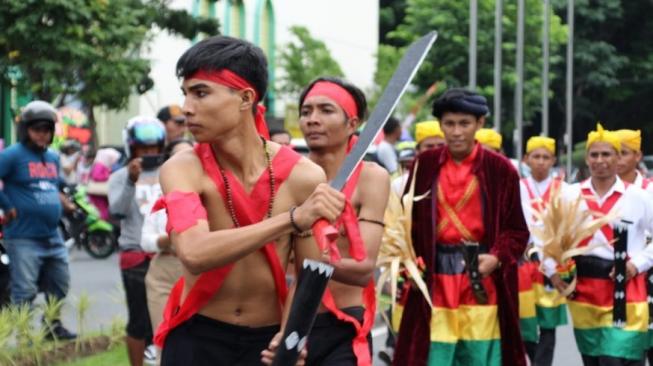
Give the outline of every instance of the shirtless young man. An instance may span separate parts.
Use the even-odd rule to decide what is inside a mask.
[[[263,51],[244,40],[218,36],[197,43],[183,54],[177,63],[177,75],[183,78],[182,89],[185,95],[183,109],[190,131],[199,143],[195,150],[179,153],[165,163],[160,174],[164,198],[160,205],[167,206],[169,229],[173,246],[184,267],[184,275],[173,289],[154,341],[163,348],[162,365],[251,365],[260,363],[260,353],[279,330],[286,292],[283,270],[292,249],[299,264],[307,257],[319,258],[319,251],[313,239],[293,240],[293,224],[306,231],[318,218],[334,221],[344,207],[344,195],[328,187],[322,169],[289,149],[263,139],[267,134],[260,101],[267,88],[267,65]]]
[[[349,231],[342,230],[338,245],[343,258],[340,262],[332,263],[335,268],[334,276],[329,285],[331,299],[328,293],[324,301],[326,308],[319,313],[309,340],[307,365],[371,365],[371,344],[368,345],[369,333],[374,321],[375,305],[373,274],[384,229],[383,218],[389,195],[390,182],[388,172],[376,163],[362,162],[348,182],[344,190],[353,210],[344,212],[343,218],[351,220],[359,229],[360,237]],[[324,77],[314,81],[304,89],[299,99],[300,127],[310,151],[308,157],[324,169],[328,180],[334,179],[355,141],[354,133],[365,117],[367,104],[363,91],[345,81],[336,78]],[[356,245],[363,246],[366,254],[356,259],[350,256]],[[341,320],[344,314],[349,320]]]

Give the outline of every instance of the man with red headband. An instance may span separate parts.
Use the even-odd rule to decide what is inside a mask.
[[[433,115],[439,119],[447,146],[421,153],[415,163],[417,167],[408,180],[415,180],[415,196],[425,197],[416,201],[412,211],[412,236],[415,252],[425,263],[424,277],[431,296],[432,308],[416,286],[409,289],[403,312],[394,358],[394,365],[431,366],[460,366],[464,365],[495,366],[526,366],[526,360],[519,324],[518,302],[517,261],[524,252],[529,234],[521,209],[519,177],[507,158],[482,147],[475,139],[475,133],[485,124],[485,117],[489,112],[485,98],[473,92],[462,89],[450,89],[433,104]]]
[[[166,208],[172,244],[184,267],[183,276],[173,288],[164,311],[162,323],[156,333],[155,342],[163,348],[162,365],[252,365],[260,363],[260,354],[279,330],[287,294],[284,270],[292,249],[298,264],[306,257],[320,258],[319,249],[312,238],[301,239],[291,234],[307,231],[319,217],[333,222],[344,208],[344,195],[328,187],[324,173],[318,166],[287,148],[266,140],[267,131],[263,117],[264,108],[259,103],[266,90],[268,73],[266,59],[261,49],[243,40],[218,36],[197,43],[183,54],[177,64],[177,75],[183,79],[182,89],[185,95],[183,110],[190,131],[199,143],[194,150],[176,154],[161,167],[161,185],[165,195],[154,208]]]
[[[375,163],[361,161],[343,191],[347,198],[347,206],[339,223],[341,235],[337,245],[343,256],[342,260],[332,264],[335,268],[333,279],[323,300],[323,306],[316,319],[308,344],[307,364],[327,366],[334,365],[371,366],[371,338],[369,334],[375,318],[375,301],[373,277],[377,256],[384,229],[383,217],[389,194],[390,183],[387,171]],[[323,77],[314,81],[304,89],[299,99],[300,126],[310,152],[308,157],[323,168],[328,180],[335,178],[348,153],[356,141],[355,131],[365,117],[367,104],[363,92],[349,83],[337,78]]]

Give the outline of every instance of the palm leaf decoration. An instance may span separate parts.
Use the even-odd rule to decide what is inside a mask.
[[[413,203],[427,197],[429,192],[421,196],[414,197],[415,183],[413,178],[408,192],[400,199],[392,189],[384,219],[386,225],[376,265],[382,270],[376,286],[377,294],[379,296],[384,285],[389,281],[391,289],[391,303],[392,311],[395,312],[398,281],[402,273],[406,273],[417,286],[431,307],[433,306],[428,290],[421,273],[420,266],[421,259],[416,256],[413,246],[411,234],[412,226],[412,213]],[[417,171],[417,161],[413,171]]]
[[[542,242],[543,258],[551,258],[558,264],[558,271],[563,279],[567,276],[571,284],[561,296],[567,296],[573,292],[576,283],[575,272],[574,256],[582,255],[595,248],[605,244],[596,244],[579,247],[582,241],[592,236],[603,226],[615,220],[618,216],[614,210],[606,214],[581,209],[581,203],[585,198],[579,195],[575,200],[571,201],[563,198],[560,189],[552,192],[551,199],[545,211],[534,213],[537,224],[531,227],[532,234]]]

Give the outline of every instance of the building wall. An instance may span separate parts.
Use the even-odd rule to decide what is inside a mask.
[[[313,36],[324,41],[348,79],[364,90],[370,90],[373,85],[373,77],[376,67],[376,54],[378,47],[378,18],[379,0],[331,0],[327,1],[311,0],[222,0],[215,2],[204,0],[175,0],[169,5],[174,8],[185,9],[193,14],[216,16],[220,21],[222,34],[241,37],[260,45],[267,52],[271,65],[275,63],[283,46],[291,40],[290,27],[296,25],[306,26]],[[108,125],[97,128],[100,143],[120,143],[120,132],[126,123],[125,117],[140,114],[155,115],[159,108],[167,104],[184,102],[180,88],[180,83],[175,74],[176,61],[192,42],[159,30],[149,48],[143,51],[151,61],[151,77],[154,81],[154,88],[131,103],[127,110],[118,112],[97,112],[103,115],[97,120]],[[284,117],[286,102],[295,103],[293,98],[287,102],[270,93],[276,101],[273,110],[276,117]],[[283,72],[275,67],[271,72],[271,80],[278,79]],[[274,24],[273,29],[266,29],[265,24]],[[271,4],[272,12],[264,9]]]

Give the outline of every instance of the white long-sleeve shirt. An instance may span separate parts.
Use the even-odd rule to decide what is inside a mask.
[[[592,185],[590,179],[569,186],[563,195],[566,200],[572,201],[582,194],[582,189],[589,189],[600,207],[615,191],[622,193],[613,208],[620,218],[616,221],[623,220],[631,222],[628,226],[628,236],[627,251],[631,261],[635,266],[640,274],[653,267],[653,246],[646,246],[647,232],[653,232],[653,200],[650,195],[640,188],[634,185],[625,186],[624,182],[617,177],[616,182],[603,197],[599,197]],[[589,251],[584,255],[597,257],[610,260],[614,260],[614,249],[600,229],[593,236],[588,245],[605,244]],[[555,272],[555,262],[549,259],[544,262],[546,276],[552,276]],[[584,199],[579,206],[581,210],[589,210],[587,203]]]
[[[161,210],[154,212],[148,212],[144,217],[141,235],[141,246],[144,251],[156,253],[161,251],[158,245],[158,239],[162,236],[167,236],[166,228],[167,220],[167,216],[165,210]]]

